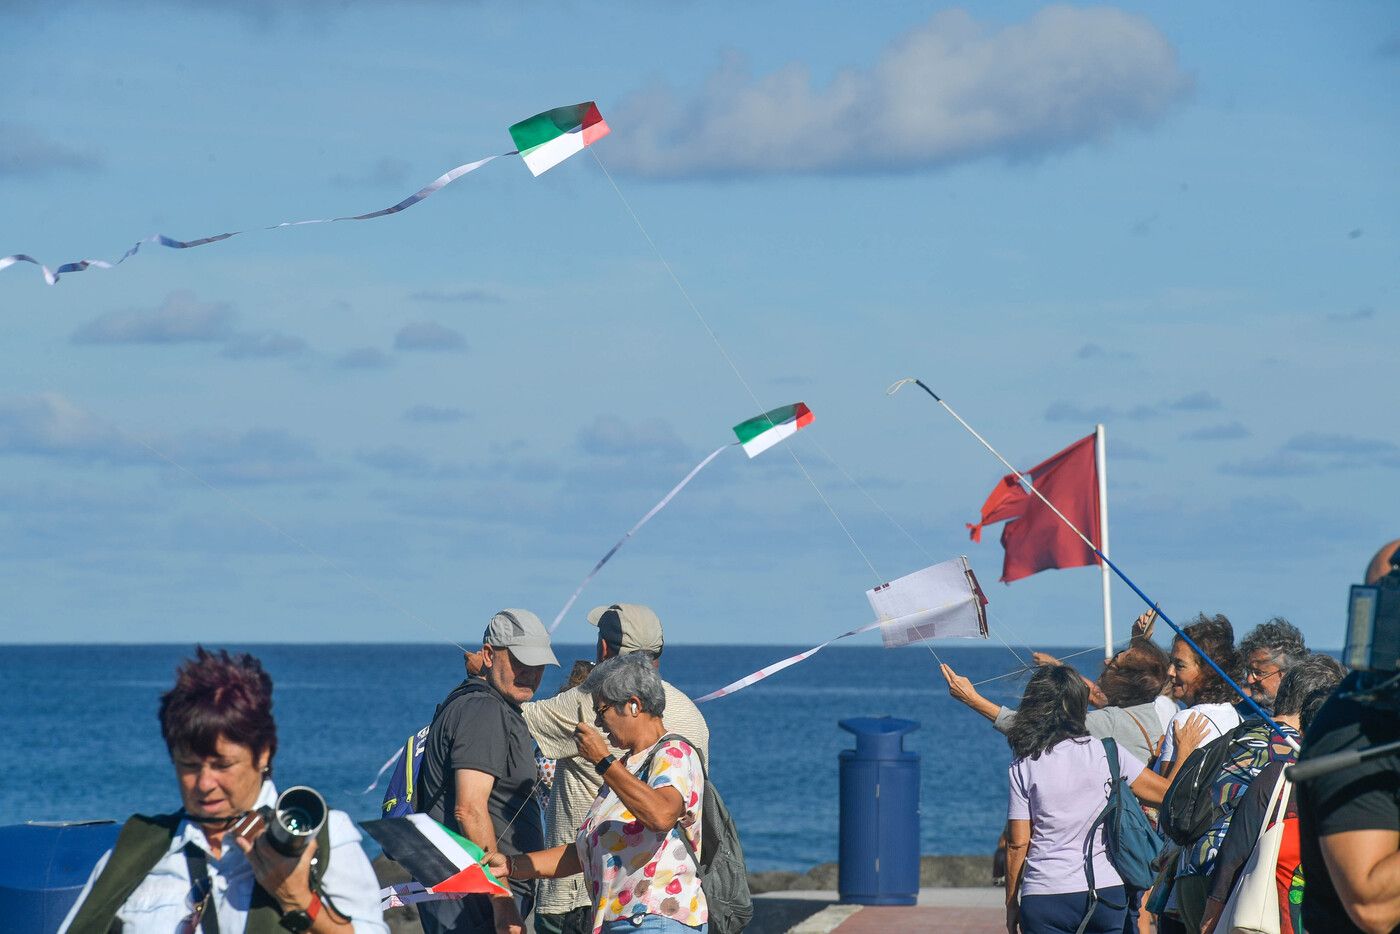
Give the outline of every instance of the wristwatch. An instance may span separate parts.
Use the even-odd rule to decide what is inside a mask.
[[[616,757],[609,753],[595,764],[595,770],[599,776],[603,776],[607,771],[616,761]]]
[[[283,913],[279,921],[279,925],[286,930],[297,934],[301,934],[311,929],[321,908],[321,900],[319,894],[313,892],[311,900],[306,909],[297,909]]]

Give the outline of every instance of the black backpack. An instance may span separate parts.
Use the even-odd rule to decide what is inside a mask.
[[[1159,828],[1171,840],[1181,846],[1186,846],[1201,838],[1224,813],[1223,809],[1214,799],[1214,783],[1236,743],[1246,734],[1264,723],[1261,718],[1250,718],[1208,744],[1193,751],[1178,772],[1164,797],[1160,812]]]
[[[701,838],[703,858],[698,855],[685,832],[679,834],[696,865],[708,908],[708,931],[712,934],[741,934],[752,920],[753,910],[745,860],[737,828],[721,796],[710,780],[703,760],[701,765],[705,780],[702,802]],[[685,742],[693,748],[698,748],[681,734],[667,733],[657,744],[637,774],[641,780],[646,781],[657,748],[667,739],[677,739]]]

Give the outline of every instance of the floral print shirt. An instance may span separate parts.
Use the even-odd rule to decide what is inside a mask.
[[[655,756],[645,781],[653,788],[675,788],[686,807],[679,823],[662,834],[648,829],[625,805],[605,782],[580,827],[576,843],[594,910],[591,930],[597,934],[607,922],[649,913],[664,916],[696,928],[708,921],[708,911],[695,863],[680,835],[683,831],[699,854],[704,774],[697,752],[683,740],[665,739],[654,748]],[[651,751],[632,756],[626,767],[637,775]]]

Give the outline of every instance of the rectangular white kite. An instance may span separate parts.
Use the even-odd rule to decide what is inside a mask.
[[[867,598],[877,618],[882,623],[881,630],[885,647],[892,648],[931,638],[987,638],[988,632],[985,611],[987,601],[965,557],[960,557],[925,568],[867,591]]]

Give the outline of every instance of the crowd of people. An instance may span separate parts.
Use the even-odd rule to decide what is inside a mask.
[[[1001,842],[1009,933],[1222,934],[1234,930],[1324,934],[1400,930],[1400,766],[1394,753],[1296,785],[1285,774],[1303,750],[1313,756],[1400,740],[1398,711],[1358,697],[1360,680],[1331,655],[1307,650],[1301,631],[1281,617],[1259,624],[1238,641],[1226,616],[1199,614],[1163,649],[1152,640],[1154,613],[1136,620],[1131,641],[1091,681],[1049,655],[1035,653],[1035,668],[1016,711],[989,700],[947,664],[940,666],[951,696],[985,717],[1006,736],[1011,752],[1007,822]],[[1156,878],[1137,886],[1126,884],[1115,864],[1115,828],[1102,823],[1117,778],[1167,842],[1152,862]],[[1391,542],[1367,568],[1367,585],[1385,578],[1400,587],[1400,542]]]
[[[509,886],[509,894],[422,902],[417,906],[425,934],[524,934],[528,917],[536,934],[706,934],[710,914],[700,872],[709,730],[694,702],[657,672],[665,643],[661,622],[647,606],[615,602],[587,614],[598,631],[595,662],[577,663],[558,695],[535,700],[545,668],[559,664],[542,621],[528,610],[504,609],[490,618],[479,650],[465,653],[466,678],[449,692],[433,714],[416,785],[417,809],[483,849],[490,872]],[[278,851],[260,826],[245,833],[246,815],[279,799],[272,777],[277,745],[270,678],[255,657],[198,649],[160,701],[160,726],[180,786],[181,808],[171,814],[129,819],[112,850],[101,857],[59,931],[67,934],[162,932],[388,932],[381,909],[380,887],[352,820],[333,809],[320,833],[296,856]]]
[[[1278,617],[1255,627],[1237,642],[1229,619],[1201,614],[1162,648],[1154,641],[1152,613],[1136,621],[1132,639],[1093,680],[1040,652],[1017,710],[989,701],[949,665],[940,666],[950,693],[1004,733],[1011,750],[1004,864],[1008,932],[1211,934],[1247,929],[1294,934],[1400,930],[1400,756],[1377,756],[1294,787],[1284,773],[1304,749],[1309,757],[1400,741],[1400,705],[1367,701],[1368,672],[1347,673],[1333,656],[1308,650],[1297,627]],[[707,790],[708,726],[693,702],[658,673],[665,642],[661,622],[649,607],[615,602],[587,614],[598,632],[594,662],[578,662],[555,697],[535,699],[546,667],[559,665],[543,623],[529,610],[503,609],[490,618],[479,650],[465,653],[466,678],[447,693],[432,716],[415,784],[415,808],[482,848],[487,867],[509,890],[418,905],[425,934],[524,934],[528,918],[536,934],[705,934],[726,909],[702,884],[701,853]],[[66,934],[386,931],[379,885],[352,820],[335,810],[301,852],[279,849],[248,815],[279,800],[272,776],[278,747],[270,678],[254,656],[198,649],[160,700],[159,724],[178,783],[182,806],[171,814],[131,818],[95,867],[60,930]],[[1371,563],[1366,578],[1400,589],[1400,542],[1392,542]],[[1132,835],[1151,822],[1173,839],[1164,850],[1155,831]],[[1154,876],[1126,856],[1141,857],[1146,838]]]

